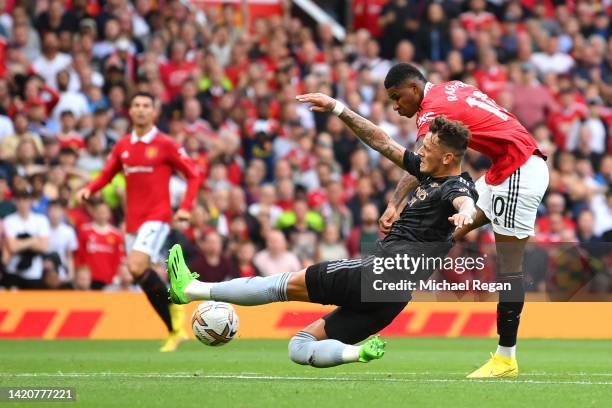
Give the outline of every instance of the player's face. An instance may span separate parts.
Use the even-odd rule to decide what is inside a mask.
[[[392,87],[387,90],[388,97],[393,103],[393,108],[400,116],[413,117],[418,112],[420,104],[420,92],[418,87],[413,82],[396,87]]]
[[[134,98],[130,106],[129,113],[131,119],[134,126],[142,127],[146,127],[152,125],[154,121],[155,117],[155,108],[153,102],[149,97],[139,96]]]
[[[423,144],[417,152],[421,159],[420,170],[422,174],[434,176],[439,173],[444,164],[448,164],[450,158],[448,157],[449,153],[443,150],[437,140],[437,137],[430,132],[428,132],[424,138]]]

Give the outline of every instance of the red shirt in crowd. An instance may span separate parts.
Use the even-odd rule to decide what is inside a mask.
[[[460,21],[464,28],[471,34],[487,30],[494,26],[497,22],[495,15],[489,12],[484,11],[477,14],[471,11],[460,14]]]
[[[352,2],[353,16],[353,26],[355,30],[363,28],[369,31],[372,36],[378,37],[382,34],[382,30],[378,22],[383,6],[389,1],[387,0],[355,0]]]
[[[160,76],[168,92],[171,100],[179,94],[182,85],[192,72],[198,66],[194,63],[185,61],[178,63],[171,61],[160,66]]]
[[[515,170],[521,166],[534,154],[541,154],[535,141],[529,133],[519,122],[514,115],[498,105],[490,98],[476,88],[460,81],[453,81],[435,85],[431,83],[426,84],[425,93],[420,110],[417,115],[418,137],[424,136],[429,130],[429,121],[440,115],[445,115],[448,119],[461,121],[471,132],[469,147],[483,154],[491,159],[492,165],[485,177],[486,182],[491,185],[497,185],[510,176]]]
[[[583,105],[574,104],[567,109],[559,110],[551,113],[548,118],[547,124],[552,134],[554,143],[562,150],[565,152],[568,133],[574,122],[584,117],[586,113]]]
[[[140,226],[147,221],[161,221],[169,223],[172,218],[172,212],[169,189],[169,180],[174,170],[181,172],[187,180],[187,190],[179,208],[190,210],[197,192],[199,178],[194,164],[186,155],[183,148],[179,146],[169,137],[160,132],[154,126],[151,131],[139,139],[134,133],[122,138],[113,148],[111,156],[100,175],[88,185],[88,189],[94,193],[110,182],[115,175],[121,170],[125,174],[127,199],[126,229],[128,233],[136,233]]]
[[[76,260],[76,265],[85,265],[90,269],[92,280],[107,284],[111,283],[118,270],[120,264],[124,256],[124,242],[121,232],[116,228],[109,224],[103,227],[95,225],[94,223],[87,223],[82,226],[78,233],[79,245]]]
[[[474,76],[477,81],[479,88],[493,99],[497,100],[498,95],[508,87],[508,78],[505,69],[498,66],[496,66],[486,70],[478,70],[474,72]]]

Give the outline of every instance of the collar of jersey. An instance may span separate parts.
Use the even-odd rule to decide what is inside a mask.
[[[424,96],[428,95],[427,94],[431,89],[434,85],[433,83],[429,82],[427,82],[424,89]]]
[[[132,131],[131,136],[131,143],[134,144],[140,141],[146,144],[147,144],[151,143],[158,131],[158,129],[154,126],[151,130],[144,135],[144,136],[140,137],[134,132],[136,131]]]
[[[460,177],[466,180],[467,181],[472,181],[472,179],[468,172],[462,172],[461,174],[457,175],[453,175],[438,177],[434,177],[428,176],[431,181],[442,182],[446,180],[447,179],[454,177]]]

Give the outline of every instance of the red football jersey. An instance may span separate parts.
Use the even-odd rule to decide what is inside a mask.
[[[197,68],[197,64],[188,61],[184,61],[178,64],[171,61],[160,66],[160,76],[172,100],[175,97],[180,93],[181,87],[188,78],[191,73]]]
[[[484,93],[472,86],[458,80],[435,85],[427,82],[424,99],[421,104],[421,108],[416,117],[419,137],[424,136],[429,130],[429,121],[439,115],[443,115],[450,119],[462,122],[471,132],[469,147],[483,154],[492,160],[492,165],[485,177],[486,182],[491,185],[497,185],[510,176],[515,170],[521,166],[534,154],[544,157],[538,149],[536,142],[525,128],[519,122],[514,115],[498,105]]]
[[[76,260],[76,265],[85,265],[90,269],[92,280],[110,284],[117,272],[120,264],[124,256],[124,243],[123,238],[119,230],[112,226],[100,227],[92,223],[87,223],[82,226],[78,233],[79,245]]]
[[[122,170],[126,178],[126,192],[127,200],[126,229],[128,233],[136,233],[140,226],[147,221],[160,221],[169,223],[172,218],[172,211],[170,198],[169,185],[170,178],[174,170],[180,171],[187,180],[187,190],[179,208],[191,210],[198,187],[198,175],[192,160],[188,158],[183,149],[170,138],[154,128],[142,138],[138,138],[133,134],[124,136],[114,147],[110,157],[101,173],[87,187],[93,194],[111,181],[115,174]]]

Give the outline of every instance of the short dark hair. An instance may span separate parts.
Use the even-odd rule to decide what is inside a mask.
[[[145,97],[150,99],[153,105],[155,102],[156,98],[151,93],[142,91],[139,91],[132,95],[132,96],[130,100],[130,105],[132,104],[136,97]]]
[[[54,199],[49,201],[47,207],[48,208],[55,206],[64,207],[63,203],[59,200],[58,199]]]
[[[384,81],[384,85],[386,89],[402,85],[405,81],[410,80],[418,81],[424,83],[428,82],[425,77],[418,68],[410,64],[404,63],[398,63],[391,68],[387,74]]]
[[[464,126],[461,122],[447,119],[444,115],[439,115],[430,122],[430,131],[437,136],[440,143],[452,150],[456,155],[463,156],[468,146],[470,135],[468,128]]]

